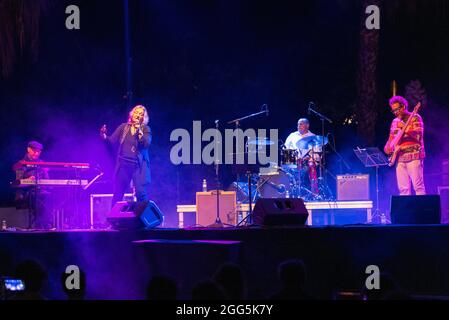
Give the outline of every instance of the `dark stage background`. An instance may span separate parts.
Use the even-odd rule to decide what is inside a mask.
[[[270,114],[242,122],[242,128],[278,128],[281,140],[296,129],[297,118],[307,116],[308,101],[314,101],[318,110],[334,121],[325,127],[335,138],[336,149],[350,165],[349,169],[344,167],[332,151],[328,157],[328,168],[331,174],[373,172],[364,168],[351,151],[355,147],[376,146],[382,148],[387,138],[389,125],[393,117],[388,108],[392,80],[398,81],[398,94],[404,94],[406,85],[413,80],[419,80],[427,94],[427,103],[421,113],[426,125],[425,141],[428,157],[426,161],[425,174],[429,193],[434,193],[441,182],[441,160],[449,157],[449,147],[445,128],[448,117],[449,90],[449,34],[448,3],[444,1],[381,1],[381,23],[377,72],[377,113],[375,143],[371,145],[358,136],[356,123],[344,124],[357,108],[357,76],[360,26],[366,17],[362,7],[363,1],[276,1],[198,0],[194,1],[132,0],[128,2],[130,11],[133,93],[131,104],[141,103],[148,107],[153,135],[151,154],[153,182],[151,188],[151,197],[166,214],[169,224],[176,224],[176,204],[195,203],[195,191],[200,191],[202,179],[206,178],[211,189],[214,185],[214,166],[196,165],[173,166],[170,161],[170,132],[177,128],[192,129],[192,120],[202,120],[203,129],[214,127],[214,121],[219,118],[223,130],[227,121],[259,111],[262,104],[269,104]],[[127,118],[126,75],[123,1],[35,1],[44,7],[39,22],[37,55],[33,56],[25,47],[21,54],[18,43],[12,71],[0,79],[1,135],[0,158],[0,207],[13,206],[13,193],[8,184],[15,178],[10,166],[24,155],[27,141],[36,139],[46,146],[41,158],[50,161],[90,162],[99,165],[107,172],[102,182],[90,192],[109,192],[114,151],[102,144],[97,133],[102,124],[107,124],[111,131]],[[394,169],[382,168],[380,172],[381,208],[388,209],[390,195],[396,193]],[[81,11],[81,30],[65,29],[65,7],[72,4],[78,5]],[[225,165],[221,170],[223,184],[225,188],[235,179]],[[320,121],[310,114],[312,132],[321,134]],[[334,190],[335,182],[330,174],[328,178]]]

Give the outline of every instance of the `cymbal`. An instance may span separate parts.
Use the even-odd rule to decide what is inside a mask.
[[[253,145],[271,145],[275,144],[275,142],[268,139],[269,138],[265,138],[263,139],[259,138],[254,140],[248,141],[248,144]]]
[[[328,138],[326,137],[315,135],[316,136],[311,136],[303,138],[302,139],[298,141],[298,147],[301,149],[309,149],[313,147],[318,147],[324,145],[326,145],[328,142]]]

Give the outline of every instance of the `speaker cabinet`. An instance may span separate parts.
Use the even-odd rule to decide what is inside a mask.
[[[206,192],[196,192],[196,224],[205,227],[215,223],[217,215],[217,190]],[[219,216],[222,223],[233,225],[237,224],[236,194],[236,191],[226,191],[220,190],[218,195],[219,209]]]
[[[148,229],[153,228],[159,225],[163,222],[164,217],[161,211],[153,201],[136,202],[132,201],[118,201],[109,213],[107,219],[114,229],[122,230],[125,229],[141,229],[145,228]]]
[[[441,217],[441,210],[440,195],[415,195],[413,196],[392,196],[390,206],[391,222],[394,224],[439,224]]]
[[[111,211],[113,194],[90,194],[90,223],[91,229],[103,229],[109,227],[110,225],[107,220],[109,212]],[[129,193],[124,195],[123,201],[127,202],[128,201],[133,201],[134,199],[133,194]]]
[[[369,200],[369,174],[360,174],[358,175],[337,175],[337,200],[341,201],[364,200]]]
[[[257,201],[253,211],[253,222],[258,225],[273,226],[284,225],[304,225],[308,217],[308,212],[305,206],[304,201],[300,198],[279,198],[275,199],[265,198],[259,198]]]

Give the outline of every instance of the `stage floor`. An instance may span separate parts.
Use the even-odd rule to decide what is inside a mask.
[[[304,259],[308,272],[307,288],[316,298],[329,299],[334,290],[357,289],[363,285],[367,275],[364,271],[368,265],[377,265],[381,272],[389,272],[396,278],[403,288],[416,294],[427,295],[449,295],[449,289],[449,235],[449,225],[354,225],[350,226],[335,226],[273,227],[269,228],[251,227],[215,229],[211,228],[170,229],[162,228],[134,231],[90,230],[0,232],[1,269],[4,274],[11,273],[15,264],[26,259],[37,259],[47,270],[49,280],[44,292],[49,298],[60,299],[64,298],[60,277],[68,265],[77,265],[86,272],[89,299],[142,299],[145,295],[145,287],[152,275],[166,274],[174,277],[180,286],[179,298],[189,299],[191,290],[195,283],[211,276],[218,267],[225,262],[232,262],[240,265],[246,274],[249,298],[262,299],[267,297],[279,288],[276,276],[276,266],[282,261],[293,258]]]

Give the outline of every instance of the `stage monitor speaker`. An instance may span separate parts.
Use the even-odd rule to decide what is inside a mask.
[[[217,190],[205,192],[196,192],[196,224],[205,227],[215,223],[217,215]],[[219,215],[221,222],[225,224],[236,225],[237,223],[236,196],[236,191],[227,191],[219,190]]]
[[[348,200],[352,201],[355,200],[369,200],[369,174],[356,174],[354,175],[337,175],[337,200],[341,201]]]
[[[106,228],[110,225],[107,220],[108,216],[111,210],[113,194],[90,194],[90,221],[92,229],[102,229]],[[127,193],[122,200],[125,201],[133,201],[134,197],[132,193]]]
[[[253,222],[258,225],[272,226],[299,225],[304,225],[308,217],[308,212],[305,206],[304,201],[300,198],[259,198],[256,203],[253,212]]]
[[[149,229],[158,226],[163,222],[164,216],[156,204],[152,201],[135,202],[133,201],[118,201],[113,207],[107,216],[107,220],[111,225],[115,229],[121,230],[126,229]]]
[[[441,212],[440,195],[417,195],[415,196],[392,196],[391,198],[390,211],[392,224],[440,224]]]

